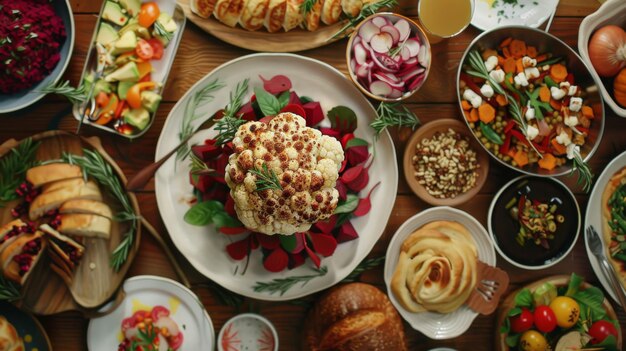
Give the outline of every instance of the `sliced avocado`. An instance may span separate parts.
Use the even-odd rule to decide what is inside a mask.
[[[129,20],[125,26],[124,26],[119,30],[119,34],[120,36],[124,34],[126,32],[130,30],[133,30],[134,32],[134,27],[138,25],[138,17],[134,17],[130,19]]]
[[[123,117],[125,122],[141,130],[145,129],[148,125],[150,121],[150,113],[145,108],[139,107],[141,108],[128,110],[123,113]]]
[[[134,54],[132,55],[121,55],[117,57],[116,56],[115,62],[114,60],[116,66],[120,67],[124,65],[129,62],[133,61],[133,62],[137,60],[137,58]]]
[[[95,84],[94,91],[93,95],[96,96],[100,92],[104,92],[108,94],[111,93],[112,89],[112,85],[108,82],[102,79],[99,79]]]
[[[157,19],[158,22],[162,25],[165,30],[171,33],[175,32],[178,28],[177,24],[175,22],[172,18],[168,13],[162,12]]]
[[[127,52],[134,50],[137,45],[137,38],[136,34],[132,31],[128,31],[122,35],[118,40],[113,43],[110,53],[112,55],[118,55],[122,53]]]
[[[119,38],[118,33],[111,25],[105,22],[101,22],[99,28],[98,33],[96,39],[97,42],[103,44],[101,45],[106,45],[117,40]]]
[[[128,90],[135,84],[137,83],[133,81],[129,81],[127,82],[119,82],[118,88],[117,93],[118,91],[118,95],[121,100],[125,100],[126,99]]]
[[[140,10],[141,6],[141,1],[139,0],[119,0],[119,2],[124,9],[126,9],[127,13],[132,17],[138,14]]]
[[[102,18],[111,22],[118,25],[123,26],[128,22],[129,18],[126,14],[123,13],[121,8],[119,4],[110,0],[105,3],[105,7],[102,14]]]
[[[141,98],[141,102],[143,107],[146,108],[149,112],[154,113],[158,107],[160,102],[162,99],[161,95],[158,94],[152,91],[142,91],[140,96]]]
[[[148,30],[148,29],[141,26],[137,23],[135,22],[133,23],[129,22],[129,24],[124,27],[120,30],[120,35],[122,35],[127,32],[131,31],[135,32],[135,34],[144,39],[148,39],[153,38]]]
[[[153,35],[157,38],[162,42],[164,46],[167,46],[171,40],[173,36],[173,32],[175,32],[178,27],[174,21],[169,14],[165,13],[161,13],[154,24]]]
[[[116,70],[105,76],[105,81],[109,82],[120,81],[137,81],[139,78],[139,71],[135,62],[130,62],[119,68]]]

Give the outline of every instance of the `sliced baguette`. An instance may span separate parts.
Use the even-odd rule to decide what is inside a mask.
[[[45,250],[47,242],[43,237],[43,232],[37,231],[32,234],[21,234],[13,241],[0,253],[0,261],[2,264],[3,273],[5,277],[21,285],[25,282]],[[38,238],[42,238],[41,246],[37,254],[32,256],[32,260],[28,270],[25,274],[20,275],[20,267],[18,263],[14,261],[14,257],[22,253],[24,248],[27,243]]]
[[[109,239],[111,228],[111,220],[98,215],[86,214],[63,214],[61,217],[61,223],[57,230],[63,234],[87,237],[95,237]]]
[[[59,214],[93,214],[105,217],[111,220],[113,215],[109,206],[103,202],[94,200],[82,199],[72,199],[62,204],[59,210]]]
[[[81,168],[79,166],[66,163],[53,163],[34,167],[27,170],[26,175],[26,180],[30,182],[36,188],[49,183],[65,179],[81,177],[83,176]]]
[[[91,180],[80,185],[72,187],[63,187],[53,191],[43,193],[36,197],[30,205],[29,212],[29,218],[32,220],[36,220],[48,212],[48,211],[57,209],[65,202],[72,199],[79,199],[102,200],[102,196],[96,183]]]
[[[5,248],[12,242],[17,239],[20,233],[12,233],[14,227],[18,227],[29,226],[24,222],[18,218],[6,224],[0,228],[0,253]],[[33,230],[34,232],[34,227]]]
[[[60,233],[47,224],[44,224],[39,227],[44,233],[48,234],[50,238],[49,253],[55,262],[62,267],[68,268],[70,272],[74,270],[75,266],[79,263],[82,256],[85,250],[85,247],[71,238]],[[76,252],[72,260],[72,254],[74,250]],[[57,261],[61,258],[61,262]]]

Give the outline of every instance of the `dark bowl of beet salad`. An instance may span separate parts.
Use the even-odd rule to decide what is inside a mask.
[[[72,53],[74,41],[74,22],[69,0],[0,0],[0,113],[12,112],[26,107],[38,101],[45,95],[42,91],[44,87],[57,83],[67,67]]]

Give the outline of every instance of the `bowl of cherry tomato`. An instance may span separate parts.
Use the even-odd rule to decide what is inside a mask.
[[[559,351],[588,349],[607,350],[622,350],[622,338],[620,325],[614,310],[600,289],[585,282],[583,278],[574,273],[570,276],[553,276],[532,283],[508,295],[499,307],[497,323],[499,329],[495,339],[495,349],[499,351],[517,350],[522,351],[545,351],[550,350]]]

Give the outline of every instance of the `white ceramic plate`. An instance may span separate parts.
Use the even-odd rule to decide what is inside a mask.
[[[623,152],[610,162],[599,177],[597,179],[589,198],[585,215],[585,229],[591,225],[601,234],[600,237],[604,240],[602,233],[603,228],[602,201],[602,195],[607,183],[614,174],[622,168],[626,166],[626,152]],[[592,267],[596,275],[604,288],[619,306],[619,302],[610,284],[605,277],[598,261],[591,251],[585,235],[585,243],[588,256]],[[622,288],[626,294],[626,289]]]
[[[329,65],[313,59],[291,54],[269,54],[264,53],[244,56],[219,66],[193,86],[174,107],[167,118],[157,145],[156,160],[180,144],[179,135],[186,105],[193,95],[216,78],[226,86],[213,94],[213,100],[202,106],[200,116],[205,116],[194,121],[195,127],[230,101],[229,92],[241,81],[250,77],[250,85],[246,101],[252,94],[253,87],[262,86],[259,73],[268,79],[277,74],[286,75],[292,82],[292,89],[300,96],[308,96],[320,102],[324,112],[338,105],[344,105],[352,109],[358,117],[358,126],[355,135],[375,144],[376,154],[370,172],[370,183],[360,194],[365,194],[375,183],[382,182],[372,195],[372,211],[366,216],[353,219],[352,223],[359,234],[360,238],[339,245],[333,256],[322,260],[322,266],[328,267],[328,273],[305,284],[297,284],[282,295],[254,291],[253,286],[258,282],[267,282],[272,280],[315,273],[309,260],[298,268],[277,273],[270,273],[263,268],[260,250],[253,251],[245,276],[240,273],[244,271],[245,261],[233,261],[224,249],[234,237],[220,234],[211,226],[201,227],[190,225],[184,221],[183,216],[189,207],[188,200],[192,198],[192,187],[189,183],[189,161],[176,162],[174,156],[160,168],[155,177],[156,196],[160,213],[175,245],[198,271],[228,289],[244,296],[265,300],[288,300],[311,294],[329,287],[346,277],[370,251],[384,230],[395,201],[398,176],[395,152],[391,138],[386,131],[376,142],[369,124],[377,116],[372,106],[343,74]],[[203,130],[193,137],[191,143],[200,143],[217,134],[212,130]]]
[[[384,277],[389,297],[391,301],[404,319],[410,324],[412,328],[421,332],[428,337],[434,339],[448,339],[456,337],[464,333],[469,327],[478,314],[464,305],[452,313],[444,314],[432,312],[413,313],[407,310],[397,301],[391,290],[390,283],[398,261],[400,248],[405,239],[417,229],[425,224],[439,220],[456,221],[468,229],[476,243],[478,252],[478,256],[480,260],[492,266],[496,265],[496,257],[494,247],[485,228],[472,216],[463,211],[445,206],[429,208],[417,214],[405,221],[395,233],[387,249],[384,272]]]
[[[481,0],[475,0],[475,6],[471,24],[477,28],[484,31],[490,30],[499,27],[511,25],[521,25],[536,28],[548,19],[558,4],[558,0],[518,0],[516,5],[505,4],[502,0],[496,0],[494,8],[490,4],[495,1]]]
[[[169,309],[173,320],[176,321],[182,332],[184,340],[179,351],[213,350],[215,339],[214,329],[210,318],[202,303],[194,293],[176,281],[162,277],[145,275],[129,278],[124,283],[123,288],[126,295],[123,301],[113,312],[102,317],[91,320],[88,327],[87,336],[88,350],[93,351],[105,351],[116,350],[120,342],[122,320],[130,316],[138,309],[151,308],[156,305],[160,305]]]

